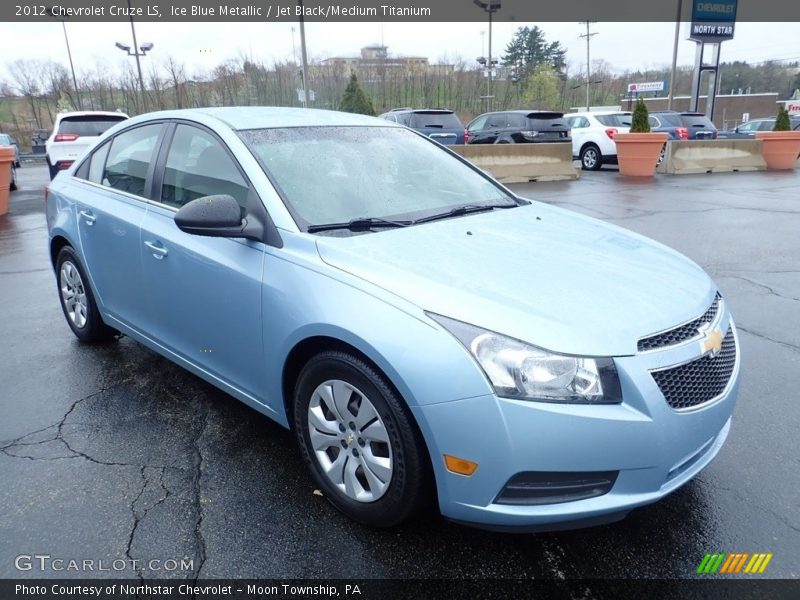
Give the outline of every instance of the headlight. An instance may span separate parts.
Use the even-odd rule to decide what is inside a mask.
[[[499,396],[509,398],[551,402],[598,404],[620,403],[622,399],[620,385],[613,359],[580,357],[556,354],[517,340],[458,321],[432,313],[426,313],[457,338],[469,351],[478,362]]]

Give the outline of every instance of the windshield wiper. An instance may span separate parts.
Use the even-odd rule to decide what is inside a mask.
[[[457,207],[444,212],[431,215],[414,220],[412,224],[418,224],[452,217],[461,216],[468,214],[496,209],[506,209],[521,206],[517,203],[511,204],[501,204],[466,205]]]
[[[409,220],[402,220],[398,221],[372,217],[365,217],[352,219],[347,222],[312,225],[307,228],[307,233],[346,229],[352,231],[367,231],[371,229],[381,227],[381,228],[404,227],[414,224],[414,222]]]

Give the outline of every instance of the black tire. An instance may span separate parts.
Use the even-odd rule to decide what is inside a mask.
[[[655,166],[659,166],[664,162],[666,154],[667,144],[665,143],[661,148],[658,160]]]
[[[592,171],[600,170],[603,164],[603,156],[598,146],[591,143],[585,145],[581,150],[579,158],[583,170]]]
[[[111,340],[116,336],[117,332],[103,322],[98,310],[94,297],[83,267],[74,250],[69,246],[65,246],[59,251],[56,262],[56,278],[60,303],[67,323],[75,335],[81,342],[92,343],[106,342]],[[69,273],[69,267],[72,267],[79,277],[79,286],[72,286],[81,290],[85,304],[85,322],[80,324],[80,320],[70,316],[70,310],[67,306],[63,289],[67,282],[67,273]]]
[[[497,144],[509,144],[514,143],[513,140],[506,139],[502,139],[495,142]]]
[[[317,485],[331,504],[351,519],[368,526],[382,528],[393,527],[416,513],[426,505],[430,495],[430,470],[426,447],[405,403],[393,390],[381,374],[363,360],[346,352],[325,351],[312,358],[301,371],[294,392],[294,428],[303,459],[307,464]],[[358,389],[370,401],[383,423],[391,446],[392,473],[388,488],[376,501],[364,502],[353,499],[335,485],[324,472],[311,443],[308,418],[309,408],[314,392],[322,383],[333,379],[342,381]],[[342,452],[350,452],[349,446]]]
[[[14,169],[12,169],[11,174],[10,186],[9,187],[10,191],[16,191],[18,188],[16,181],[16,174]]]

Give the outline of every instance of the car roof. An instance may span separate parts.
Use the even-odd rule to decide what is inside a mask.
[[[451,109],[437,108],[399,108],[390,110],[389,113],[385,113],[383,114],[396,113],[408,112],[415,113],[423,113],[434,114],[438,113],[447,114],[451,114],[455,112]]]
[[[87,116],[115,116],[120,117],[129,118],[127,114],[122,112],[114,111],[69,111],[67,112],[62,112],[57,114],[57,119],[62,119],[66,117]]]
[[[320,126],[366,126],[399,127],[399,125],[375,117],[329,110],[286,107],[269,107],[247,106],[245,107],[212,107],[152,112],[135,117],[133,121],[140,121],[158,119],[186,119],[204,122],[211,118],[222,123],[235,130],[299,127]]]
[[[602,116],[623,115],[627,116],[633,114],[629,111],[617,110],[619,111],[579,111],[567,113],[564,114],[565,117],[572,116]]]

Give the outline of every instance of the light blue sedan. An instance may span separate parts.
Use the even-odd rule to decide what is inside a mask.
[[[361,523],[381,527],[396,525],[435,499],[446,518],[493,529],[531,530],[588,525],[619,519],[632,509],[658,500],[688,481],[714,458],[728,435],[739,379],[737,334],[727,305],[708,276],[689,259],[644,237],[561,209],[520,198],[447,149],[414,132],[383,120],[327,111],[256,107],[206,109],[151,113],[111,128],[85,156],[51,182],[47,202],[50,251],[66,322],[82,342],[106,341],[124,333],[294,431],[316,486],[334,506]]]

